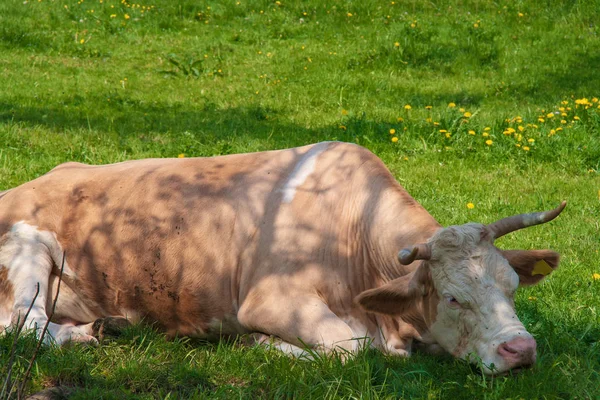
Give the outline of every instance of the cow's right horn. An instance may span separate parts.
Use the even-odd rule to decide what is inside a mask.
[[[406,248],[401,250],[398,254],[398,258],[401,264],[406,265],[410,264],[416,260],[427,260],[431,258],[431,250],[429,244],[419,244],[410,248]]]
[[[501,219],[487,226],[488,230],[492,233],[492,237],[495,239],[520,229],[548,222],[552,220],[558,216],[566,206],[566,201],[563,201],[557,208],[548,211],[522,214]]]

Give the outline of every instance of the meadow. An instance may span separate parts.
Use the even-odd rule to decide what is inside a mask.
[[[100,164],[150,157],[196,157],[284,148],[327,140],[353,141],[370,149],[384,161],[397,179],[441,224],[487,223],[508,215],[553,208],[566,199],[569,206],[556,221],[505,236],[496,243],[504,249],[552,248],[562,254],[561,268],[539,286],[520,289],[515,300],[520,318],[539,343],[537,366],[518,375],[489,378],[463,361],[418,354],[403,360],[368,349],[342,365],[337,357],[321,357],[314,361],[291,359],[274,351],[233,342],[208,343],[184,338],[170,341],[149,326],[136,326],[97,347],[44,347],[39,354],[26,389],[29,394],[54,385],[70,386],[73,399],[254,398],[584,399],[600,397],[600,85],[600,0],[329,1],[205,0],[5,0],[0,3],[0,191],[27,182],[66,160]],[[32,337],[19,339],[13,375],[22,377],[35,344]],[[12,342],[11,334],[0,338],[0,378],[5,375]]]

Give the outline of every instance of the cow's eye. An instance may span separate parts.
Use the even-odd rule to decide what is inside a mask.
[[[461,306],[459,302],[453,296],[449,295],[445,295],[444,297],[449,307],[454,308],[458,308]]]

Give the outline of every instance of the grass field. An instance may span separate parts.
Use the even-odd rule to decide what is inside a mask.
[[[442,1],[241,1],[144,0],[139,3],[115,0],[5,0],[0,3],[0,190],[16,186],[67,160],[101,164],[146,157],[193,157],[282,148],[328,140],[356,142],[376,152],[410,193],[444,225],[492,221],[511,214],[552,208],[567,199],[568,209],[553,223],[514,233],[498,241],[500,248],[551,248],[563,254],[561,269],[539,286],[520,290],[516,300],[519,316],[538,342],[538,364],[518,377],[488,378],[462,361],[419,355],[405,361],[367,350],[342,366],[339,359],[296,360],[259,348],[247,348],[234,343],[207,343],[183,339],[170,342],[149,327],[134,326],[121,338],[96,347],[43,348],[33,369],[29,393],[57,384],[73,387],[75,399],[170,398],[399,398],[509,399],[600,398],[600,68],[600,0]],[[26,336],[19,343],[16,374],[22,374],[35,342]],[[0,377],[5,374],[12,336],[0,337]]]

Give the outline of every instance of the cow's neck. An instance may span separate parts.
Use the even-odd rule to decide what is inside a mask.
[[[370,273],[374,272],[378,275],[375,284],[379,285],[410,273],[418,267],[419,261],[407,266],[401,265],[397,258],[398,252],[402,249],[421,243],[425,243],[442,226],[400,186],[398,185],[387,190],[382,194],[377,206],[372,209],[371,223],[365,229],[367,239],[365,243]]]

